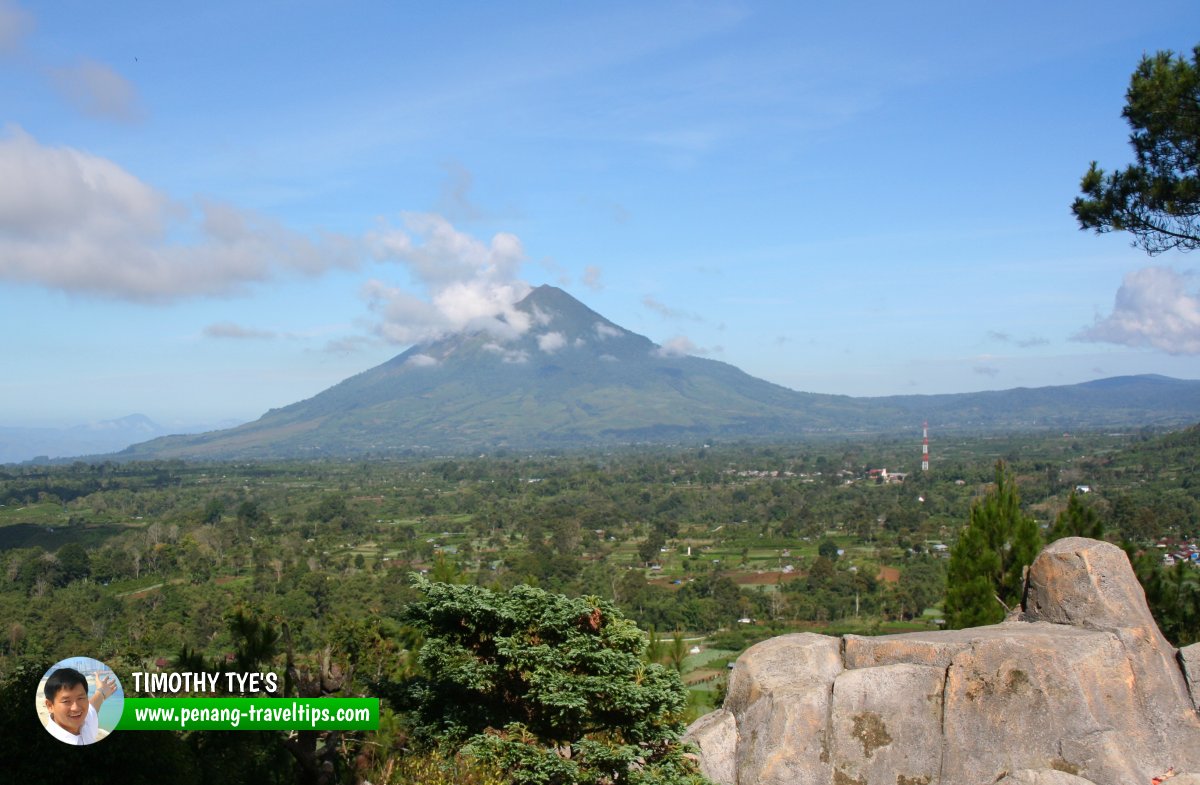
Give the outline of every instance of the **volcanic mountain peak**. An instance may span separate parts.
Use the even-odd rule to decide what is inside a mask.
[[[656,346],[650,339],[622,328],[557,287],[542,284],[513,306],[521,318],[499,318],[505,329],[460,332],[414,346],[387,364],[417,368],[432,367],[446,361],[512,365],[538,365],[544,362],[643,360],[652,355]]]
[[[568,345],[577,348],[615,343],[624,343],[631,338],[635,339],[636,348],[648,350],[653,348],[652,342],[643,336],[627,331],[591,309],[563,290],[549,285],[541,285],[533,290],[514,307],[518,310],[529,315],[532,323],[528,336],[543,351],[553,352]]]
[[[559,323],[555,326],[582,325],[589,326],[594,323],[599,322],[615,326],[608,320],[560,288],[548,285],[540,285],[530,291],[528,295],[516,304],[516,308],[533,316],[536,323],[548,326],[553,323]]]

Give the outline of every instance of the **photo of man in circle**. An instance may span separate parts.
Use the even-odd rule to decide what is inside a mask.
[[[117,711],[106,711],[102,720],[101,708],[109,698],[121,691],[119,681],[104,664],[89,658],[75,658],[57,663],[46,675],[39,690],[41,701],[38,712],[48,732],[58,740],[71,745],[86,745],[105,738],[119,719],[122,706],[113,706]],[[81,671],[80,667],[87,668],[92,676],[92,681]],[[115,703],[123,704],[123,693]]]

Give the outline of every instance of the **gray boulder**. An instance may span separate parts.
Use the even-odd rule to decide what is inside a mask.
[[[828,720],[831,701],[831,685],[843,669],[839,639],[813,634],[795,634],[782,636],[757,644],[755,657],[740,657],[730,676],[724,710],[734,717],[737,730],[731,757],[718,752],[717,758],[732,757],[729,767],[735,772],[735,782],[750,782],[807,785],[829,782],[832,775],[823,730]],[[715,778],[718,768],[703,768]],[[742,727],[754,729],[749,733],[741,732]]]
[[[1185,676],[1193,706],[1200,713],[1200,643],[1196,643],[1179,650],[1179,660]]]
[[[1007,775],[998,781],[997,785],[1094,785],[1092,781],[1064,772],[1052,769],[1022,769]]]
[[[688,738],[699,746],[702,772],[721,785],[829,784],[833,785],[989,785],[1001,781],[1030,785],[1147,783],[1166,772],[1200,771],[1200,723],[1184,671],[1200,673],[1193,646],[1180,655],[1157,630],[1124,552],[1108,543],[1071,537],[1048,546],[1030,568],[1022,615],[1001,624],[974,629],[841,639],[811,634],[782,636],[751,647],[735,663],[724,707],[689,727]],[[1166,782],[1182,785],[1192,774]]]

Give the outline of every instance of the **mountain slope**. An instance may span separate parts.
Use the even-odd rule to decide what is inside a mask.
[[[538,287],[516,306],[530,326],[502,338],[488,332],[460,333],[414,347],[379,366],[348,379],[311,398],[270,412],[251,424],[198,436],[172,436],[137,445],[119,454],[123,458],[270,458],[381,455],[418,451],[463,451],[507,446],[529,448],[706,439],[912,431],[926,418],[942,430],[1176,424],[1200,419],[1200,384],[1156,377],[1132,377],[1072,386],[957,395],[862,398],[796,392],[750,376],[727,363],[670,353],[643,336],[624,330],[556,287]]]
[[[377,454],[415,449],[469,449],[501,445],[544,446],[653,440],[714,435],[762,435],[837,427],[851,416],[870,426],[882,424],[876,409],[844,396],[804,395],[750,376],[728,364],[689,356],[672,356],[641,335],[622,329],[557,288],[543,286],[536,289],[516,307],[529,316],[534,326],[515,339],[503,341],[486,332],[455,335],[412,348],[380,366],[346,380],[312,398],[268,413],[258,420],[235,429],[192,437],[168,437],[129,449],[122,456],[259,457]]]

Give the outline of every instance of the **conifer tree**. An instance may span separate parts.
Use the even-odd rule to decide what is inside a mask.
[[[1020,604],[1023,587],[1023,571],[1035,558],[1041,546],[1041,537],[1037,523],[1020,509],[1020,500],[1015,481],[1003,461],[997,461],[995,487],[972,506],[968,523],[952,550],[947,574],[946,617],[948,627],[954,629],[998,623],[1004,619],[1006,611]]]
[[[1132,233],[1135,244],[1152,255],[1171,249],[1188,250],[1200,249],[1200,46],[1196,46],[1190,59],[1167,50],[1145,56],[1131,77],[1123,114],[1131,128],[1130,140],[1137,163],[1109,174],[1093,162],[1081,182],[1082,195],[1071,206],[1081,228],[1103,233],[1118,230]]]
[[[1103,536],[1103,525],[1094,508],[1084,505],[1080,496],[1073,490],[1069,497],[1067,508],[1057,517],[1050,539],[1054,540],[1074,536],[1098,539]]]

